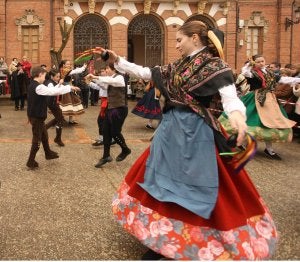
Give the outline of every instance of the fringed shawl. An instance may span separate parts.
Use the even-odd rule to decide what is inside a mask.
[[[224,61],[217,57],[212,57],[207,48],[206,48],[195,55],[194,56],[177,60],[176,62],[165,67],[152,68],[152,77],[156,85],[163,95],[165,96],[167,103],[176,106],[184,106],[190,108],[196,113],[205,118],[206,122],[216,130],[220,131],[220,127],[219,124],[212,115],[201,103],[201,98],[202,98],[214,95],[218,93],[218,89],[234,83],[234,80],[232,71]],[[160,79],[164,80],[162,83]]]
[[[257,91],[256,98],[260,105],[263,106],[265,102],[267,93],[275,90],[276,84],[276,77],[274,73],[270,70],[266,69],[266,72],[262,71],[261,69],[255,68],[256,69],[252,69],[251,71],[255,78],[259,79],[261,82],[261,89],[260,87]]]

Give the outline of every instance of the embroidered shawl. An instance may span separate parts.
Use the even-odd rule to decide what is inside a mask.
[[[257,90],[257,93],[256,98],[260,105],[263,106],[265,102],[267,93],[275,90],[276,84],[276,77],[274,73],[270,70],[266,69],[266,72],[265,72],[260,69],[256,68],[251,70],[253,76],[261,81],[261,88]]]
[[[192,109],[196,113],[205,118],[206,122],[215,129],[220,131],[221,130],[218,122],[209,111],[201,103],[201,98],[203,98],[217,94],[219,88],[235,83],[234,80],[232,71],[224,61],[217,57],[213,57],[211,53],[206,48],[190,58],[186,58],[180,59],[173,63],[165,67],[161,67],[161,75],[165,83],[159,87],[157,82],[154,76],[154,81],[156,85],[171,104],[181,106],[186,106]],[[155,75],[155,68],[151,75]],[[166,90],[160,90],[165,88]]]

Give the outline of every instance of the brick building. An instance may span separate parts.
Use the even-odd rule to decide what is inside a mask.
[[[113,1],[95,0],[0,0],[0,56],[4,56],[8,65],[14,57],[20,58],[25,54],[34,65],[46,64],[50,66],[51,62],[49,51],[52,47],[56,51],[61,45],[62,39],[59,22],[66,21],[68,25],[73,23],[70,37],[62,54],[64,59],[73,59],[76,55],[84,50],[101,45],[114,50],[119,54],[139,64],[147,65],[164,64],[177,58],[178,54],[175,48],[175,34],[179,26],[187,20],[194,19],[200,20],[212,27],[217,27],[225,32],[225,44],[224,49],[227,62],[234,68],[240,68],[246,59],[253,54],[262,53],[266,58],[267,62],[280,61],[283,65],[289,63],[300,63],[300,24],[293,22],[298,22],[296,14],[300,12],[300,0],[188,0],[175,0],[171,1],[163,0],[146,0],[142,1],[120,0]]]

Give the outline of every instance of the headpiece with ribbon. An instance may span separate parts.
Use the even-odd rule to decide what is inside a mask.
[[[208,37],[212,42],[215,46],[219,54],[219,56],[223,61],[225,57],[224,54],[223,50],[224,42],[224,33],[220,30],[216,28],[215,28],[208,30]]]

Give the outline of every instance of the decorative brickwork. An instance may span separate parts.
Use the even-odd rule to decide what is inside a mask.
[[[39,64],[51,64],[49,50],[52,48],[57,49],[62,42],[57,19],[64,19],[69,23],[75,23],[85,16],[91,14],[98,16],[105,22],[108,29],[107,43],[109,43],[108,48],[115,50],[118,54],[127,57],[131,47],[139,48],[146,43],[141,39],[135,38],[137,42],[129,43],[128,27],[133,20],[140,15],[154,16],[160,23],[163,43],[160,50],[163,63],[172,62],[179,56],[175,48],[177,28],[189,19],[198,18],[213,27],[217,27],[225,32],[225,43],[224,48],[225,58],[232,68],[239,69],[247,58],[249,51],[247,40],[248,30],[254,27],[262,28],[262,50],[267,62],[279,61],[283,64],[292,63],[300,63],[300,24],[295,24],[286,30],[285,25],[286,17],[295,21],[294,11],[300,5],[297,1],[289,0],[282,1],[276,0],[257,1],[209,0],[205,1],[199,0],[183,1],[179,0],[165,1],[154,0],[134,1],[64,0],[43,1],[35,0],[0,0],[0,56],[4,56],[9,64],[13,57],[21,58],[22,26],[39,25]],[[74,59],[74,35],[72,31],[68,42],[62,54],[64,59]],[[139,55],[145,56],[144,50]]]

